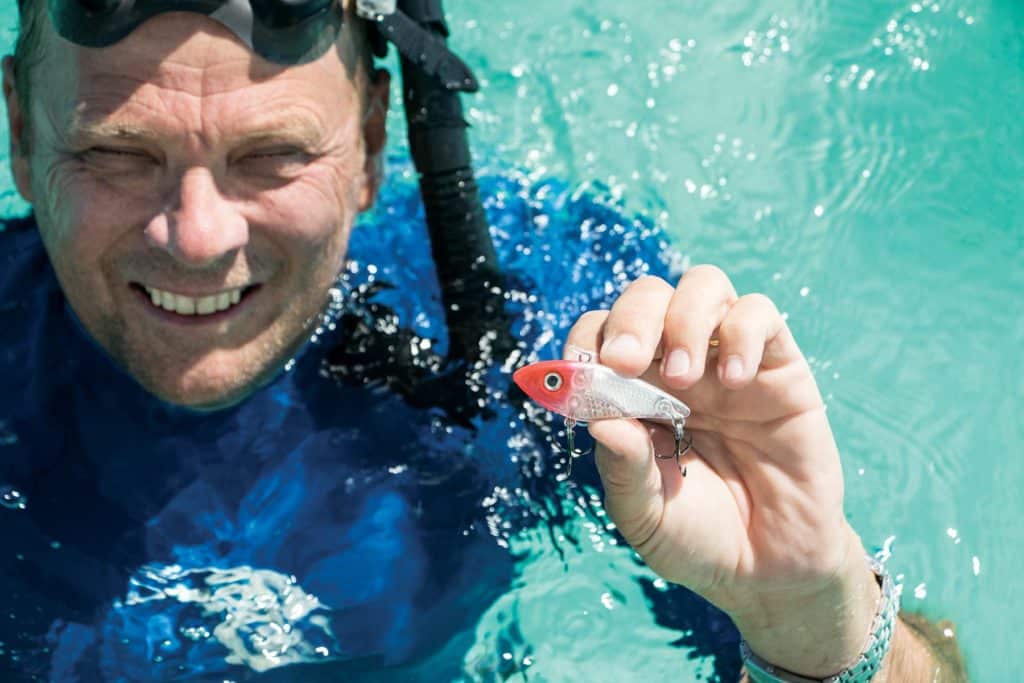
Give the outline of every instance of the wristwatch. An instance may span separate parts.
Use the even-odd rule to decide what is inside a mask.
[[[899,607],[899,594],[891,577],[883,565],[874,558],[869,556],[868,563],[880,583],[882,596],[872,624],[871,633],[865,646],[855,663],[842,671],[826,678],[807,678],[772,665],[753,653],[745,641],[741,641],[740,651],[750,679],[755,683],[869,683],[880,669],[891,644]]]

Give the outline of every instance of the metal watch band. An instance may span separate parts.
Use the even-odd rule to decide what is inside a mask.
[[[871,633],[861,655],[853,665],[838,673],[823,679],[804,677],[779,668],[765,661],[753,653],[745,641],[741,641],[740,651],[750,679],[755,683],[869,683],[880,669],[891,644],[899,607],[899,594],[890,576],[883,565],[874,558],[868,556],[869,565],[881,584],[882,596],[872,624]]]

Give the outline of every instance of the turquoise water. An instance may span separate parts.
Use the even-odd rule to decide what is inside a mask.
[[[448,0],[457,45],[485,82],[485,91],[467,102],[482,165],[520,168],[532,181],[552,177],[617,198],[628,212],[649,214],[669,231],[686,260],[717,263],[733,276],[740,291],[761,290],[778,301],[817,372],[845,461],[848,513],[870,547],[889,546],[892,566],[903,578],[905,607],[957,622],[974,681],[1016,681],[1014,637],[1004,624],[1024,606],[1020,582],[1024,528],[1021,524],[1024,430],[1019,419],[1024,333],[1022,291],[1024,137],[1018,118],[1024,107],[1024,7],[1016,2],[704,2],[649,0],[641,7],[620,2],[557,3]],[[694,680],[710,671],[710,663],[671,646],[680,633],[656,624],[635,577],[650,575],[580,515],[581,544],[556,551],[544,533],[511,540],[523,557],[515,589],[492,606],[482,620],[468,661],[489,659],[504,625],[514,616],[532,653],[509,651],[510,658],[531,657],[530,680]],[[402,150],[403,117],[396,111],[391,126],[394,149]],[[4,212],[21,208],[7,190],[0,204]],[[13,27],[13,7],[0,20]]]

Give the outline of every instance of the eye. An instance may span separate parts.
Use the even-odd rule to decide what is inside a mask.
[[[304,150],[296,148],[269,148],[250,151],[239,157],[239,161],[243,163],[280,163],[285,162],[289,163],[300,162],[305,162],[309,160],[310,154]]]
[[[267,150],[252,152],[244,155],[243,159],[251,160],[270,159],[279,159],[299,156],[302,153],[298,150],[288,149],[279,149],[275,150]]]
[[[291,148],[271,148],[251,151],[236,159],[237,167],[244,172],[259,176],[268,176],[272,177],[291,176],[300,172],[312,160],[312,156],[303,150]]]
[[[93,147],[82,153],[80,157],[99,163],[128,165],[153,164],[158,163],[154,157],[144,150],[125,148],[103,147]]]
[[[563,384],[563,379],[558,373],[552,372],[545,375],[543,382],[546,389],[553,392],[561,388]]]

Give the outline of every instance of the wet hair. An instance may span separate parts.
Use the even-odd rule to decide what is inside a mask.
[[[45,44],[44,32],[47,10],[45,0],[18,0],[19,25],[14,55],[14,77],[20,106],[25,115],[25,142],[31,137],[28,130],[30,118],[28,115],[31,90],[31,73],[44,56]]]

